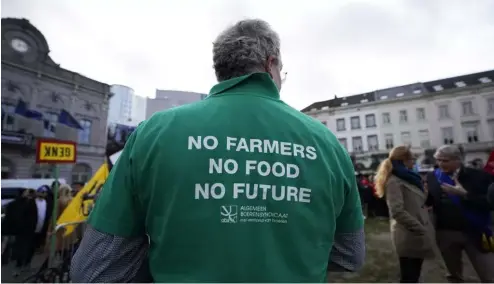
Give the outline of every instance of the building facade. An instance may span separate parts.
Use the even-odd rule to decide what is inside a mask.
[[[186,104],[195,102],[203,99],[208,95],[199,93],[191,92],[178,91],[162,90],[156,90],[156,98],[147,98],[146,109],[146,119],[150,118],[154,113],[171,108]]]
[[[436,148],[444,144],[455,144],[461,146],[465,154],[465,162],[471,165],[483,165],[487,161],[488,155],[494,148],[494,70],[484,72],[379,90],[370,93],[314,103],[302,111],[326,124],[334,133],[345,147],[356,159],[359,169],[374,170],[381,160],[386,157],[390,149],[398,145],[409,145],[418,158],[418,162],[424,167],[430,167],[433,162],[432,154]]]
[[[106,134],[108,111],[108,101],[111,95],[109,85],[91,79],[74,72],[62,68],[50,58],[48,43],[40,31],[25,19],[3,18],[2,23],[2,61],[1,92],[2,114],[2,150],[1,154],[2,178],[48,178],[53,176],[53,166],[35,163],[35,145],[37,139],[43,137],[77,141],[77,164],[59,166],[61,177],[72,182],[86,182],[105,160]],[[63,126],[58,124],[61,113],[69,114],[79,123],[81,128],[70,133],[62,131]],[[27,119],[19,114],[20,105],[42,116],[42,120]]]
[[[146,98],[136,95],[133,89],[129,87],[121,85],[112,85],[111,88],[112,96],[109,103],[108,122],[110,124],[114,123],[135,126],[144,120],[145,120],[146,110]]]

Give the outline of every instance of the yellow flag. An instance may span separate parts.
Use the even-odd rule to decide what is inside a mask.
[[[88,200],[84,200],[84,197],[90,195],[95,195],[101,188],[105,182],[108,177],[109,173],[109,169],[106,161],[98,170],[95,174],[76,195],[62,213],[57,221],[57,225],[70,223],[74,222],[77,223],[86,220],[92,207],[94,204],[94,200],[90,199]],[[66,236],[72,233],[77,225],[65,225],[66,230],[64,235]]]

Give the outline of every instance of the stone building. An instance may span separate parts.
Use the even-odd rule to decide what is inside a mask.
[[[108,102],[111,94],[109,85],[89,78],[61,67],[50,58],[48,44],[42,33],[26,19],[4,18],[1,23],[2,35],[1,99],[2,106],[1,159],[2,178],[47,178],[53,176],[53,166],[35,164],[35,152],[36,140],[40,137],[77,141],[77,164],[59,165],[60,176],[71,182],[86,182],[105,160],[106,132],[108,112]],[[61,125],[57,125],[60,113],[69,113],[79,122],[81,129],[73,131],[71,135],[63,131]],[[27,119],[18,115],[15,111],[20,102],[25,103],[26,108],[42,115],[42,120]]]
[[[408,145],[417,156],[420,167],[431,168],[434,162],[432,156],[436,148],[444,144],[454,144],[463,148],[466,164],[481,167],[486,163],[490,152],[494,149],[494,70],[425,82],[416,83],[384,89],[357,95],[332,99],[314,103],[301,111],[321,121],[336,135],[340,142],[354,157],[359,171],[374,171],[381,160],[387,157],[389,150],[398,145]]]

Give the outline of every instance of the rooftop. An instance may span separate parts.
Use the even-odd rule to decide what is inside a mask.
[[[339,98],[336,96],[332,99],[313,103],[300,111],[307,112],[313,110],[321,110],[348,106],[353,105],[360,105],[375,101],[391,99],[408,98],[412,96],[418,96],[425,95],[429,93],[435,93],[453,89],[489,83],[494,81],[494,70],[491,70],[482,72],[431,81],[420,83],[422,82],[378,90],[372,92],[344,97]]]

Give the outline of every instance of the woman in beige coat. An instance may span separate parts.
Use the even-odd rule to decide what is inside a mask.
[[[402,146],[398,146],[391,150],[389,157],[380,164],[376,177],[376,192],[379,197],[385,197],[388,205],[390,216],[390,222],[392,241],[399,258],[401,279],[400,282],[405,283],[418,283],[420,276],[422,264],[424,259],[434,257],[433,240],[434,230],[425,204],[427,197],[427,193],[423,185],[420,175],[412,171],[414,163],[413,155],[408,147]]]

